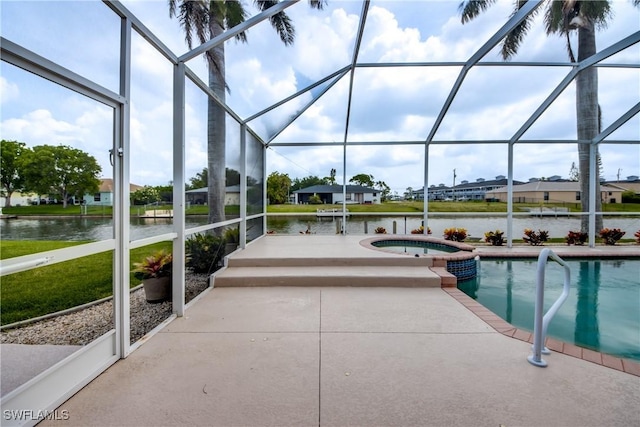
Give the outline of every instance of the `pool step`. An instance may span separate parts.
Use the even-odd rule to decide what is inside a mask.
[[[244,267],[229,267],[217,273],[214,279],[214,287],[286,286],[329,286],[376,287],[380,286],[389,287],[441,287],[441,277],[426,266],[329,266],[315,266],[266,267],[262,266]]]

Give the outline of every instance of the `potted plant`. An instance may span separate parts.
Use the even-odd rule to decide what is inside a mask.
[[[147,302],[152,303],[159,303],[167,300],[171,298],[172,272],[172,254],[164,250],[161,250],[153,254],[145,257],[141,262],[133,264],[134,268],[133,272],[135,278],[142,281]]]

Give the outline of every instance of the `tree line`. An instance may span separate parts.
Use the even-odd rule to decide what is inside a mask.
[[[0,140],[0,181],[2,194],[5,198],[5,207],[11,207],[11,195],[16,192],[43,195],[61,200],[65,209],[71,197],[82,198],[84,194],[97,192],[99,188],[101,168],[96,159],[87,153],[69,146],[59,145],[60,146],[42,145],[29,148],[24,142],[5,140]]]

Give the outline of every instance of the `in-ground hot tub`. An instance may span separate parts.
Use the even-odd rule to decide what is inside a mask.
[[[420,235],[395,235],[387,236],[382,235],[362,240],[360,244],[369,249],[418,257],[428,257],[432,259],[434,267],[445,267],[448,272],[456,276],[457,280],[463,280],[474,278],[477,273],[475,248],[468,244]]]

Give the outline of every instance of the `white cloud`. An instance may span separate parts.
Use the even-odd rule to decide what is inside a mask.
[[[8,81],[2,76],[0,76],[0,103],[3,104],[12,101],[16,99],[20,96],[20,92],[18,86],[14,83]]]
[[[80,127],[74,124],[61,120],[56,120],[50,111],[43,109],[39,109],[31,112],[20,118],[10,118],[2,122],[3,134],[3,139],[13,139],[21,141],[29,141],[32,146],[45,144],[54,145],[62,144],[66,145],[79,140]]]

